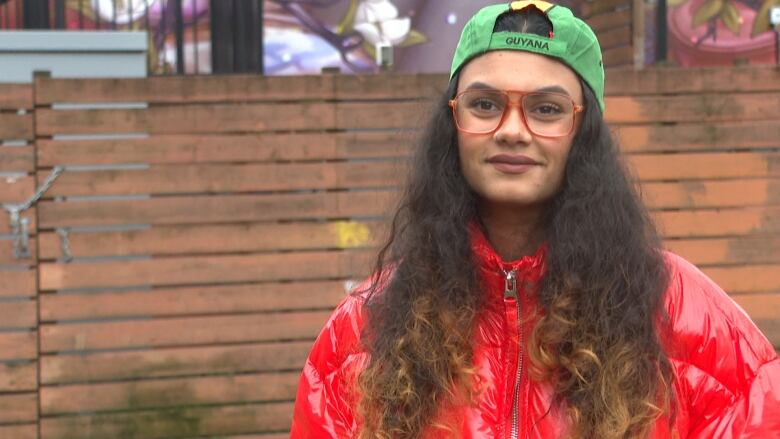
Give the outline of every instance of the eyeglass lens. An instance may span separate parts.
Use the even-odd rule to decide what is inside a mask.
[[[574,104],[568,96],[555,93],[539,92],[522,95],[521,101],[526,125],[531,132],[538,135],[553,136],[565,135],[570,133],[574,122]],[[458,95],[455,114],[458,126],[463,130],[475,133],[487,133],[496,130],[504,117],[504,113],[509,101],[509,95],[505,92],[490,90],[470,90]]]

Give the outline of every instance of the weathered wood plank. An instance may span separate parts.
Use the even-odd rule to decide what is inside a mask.
[[[36,424],[28,424],[26,425],[18,425],[0,426],[0,437],[4,438],[23,439],[38,439],[38,429]]]
[[[627,157],[627,162],[638,178],[644,182],[656,180],[689,180],[780,177],[780,153],[747,152],[729,153],[718,153],[707,152],[703,153],[653,154],[635,154]]]
[[[632,16],[629,9],[604,13],[596,15],[587,19],[586,21],[597,35],[606,30],[630,24]]]
[[[37,301],[29,300],[22,301],[4,302],[0,305],[0,329],[19,329],[34,328],[37,324]]]
[[[62,110],[42,109],[36,110],[36,128],[39,135],[120,133],[189,134],[201,133],[205,134],[297,130],[316,130],[336,128],[335,110],[333,104],[323,103],[297,103],[293,104],[246,104],[224,105],[225,104],[153,107],[146,109],[118,109]]]
[[[400,178],[406,174],[405,163],[391,161],[375,162],[340,163],[250,164],[158,165],[145,169],[63,173],[47,192],[47,196],[159,194],[182,194],[273,191],[287,191],[307,189],[335,189],[392,187],[400,185]],[[4,194],[0,184],[0,198]]]
[[[193,315],[202,315],[316,309],[333,309],[347,294],[345,283],[340,281],[320,282],[299,281],[299,282],[279,284],[259,284],[160,289],[148,291],[136,291],[82,295],[70,294],[45,294],[40,296],[41,306],[41,318],[43,322],[96,319],[147,317],[163,317]]]
[[[603,50],[602,55],[602,59],[605,66],[610,67],[624,66],[633,64],[634,48],[630,45],[630,41],[623,44],[629,44]]]
[[[279,431],[289,428],[292,421],[293,404],[288,402],[221,407],[184,409],[180,408],[156,411],[46,418],[41,421],[41,439],[69,439],[75,436],[81,439],[114,439],[124,437],[142,437],[146,439],[179,438],[260,432],[265,431]]]
[[[0,363],[0,392],[10,392],[33,391],[37,390],[37,364],[34,362],[26,362],[24,363],[15,362],[11,363]]]
[[[40,290],[48,290],[152,285],[157,286],[196,285],[215,283],[293,280],[297,281],[347,278],[367,275],[371,251],[363,250],[347,251],[324,251],[244,255],[177,257],[143,260],[70,264],[46,263],[40,265]]]
[[[34,160],[34,153],[33,146],[27,146],[9,147],[0,147],[0,172],[20,172],[29,173],[33,172],[35,167]]]
[[[780,294],[753,294],[735,295],[731,297],[749,314],[751,318],[776,348],[780,348],[780,319],[777,318],[780,316]]]
[[[768,92],[761,94],[746,94],[730,93],[663,96],[614,96],[606,99],[605,119],[611,124],[672,122],[730,122],[756,120],[775,120],[780,117],[780,92]]]
[[[688,211],[671,211],[655,212],[654,217],[665,237],[673,238],[682,237],[722,237],[755,234],[775,234],[780,233],[780,207],[763,207],[761,208],[746,208]]]
[[[199,345],[260,342],[314,339],[330,315],[330,311],[314,311],[308,312],[273,313],[269,314],[243,314],[237,315],[159,319],[144,321],[127,321],[95,323],[41,325],[41,351],[48,353],[66,351],[83,351],[107,349],[128,349],[158,347],[177,347]]]
[[[289,401],[294,400],[300,372],[291,372],[213,377],[200,377],[130,382],[45,387],[41,389],[41,411],[44,416],[90,412],[104,412],[120,410],[139,410],[201,405],[212,405],[238,403],[254,403],[272,401]],[[0,397],[0,408],[3,404],[2,395]]]
[[[340,133],[303,133],[281,134],[270,133],[249,135],[156,135],[148,138],[102,141],[39,140],[37,144],[39,166],[46,167],[71,164],[121,164],[128,163],[173,164],[198,163],[209,164],[251,162],[334,160],[371,158],[394,158],[407,156],[411,150],[410,145],[414,142],[412,133],[386,132],[362,132]]]
[[[154,224],[180,224],[227,223],[278,220],[313,219],[379,216],[387,214],[398,195],[397,191],[385,191],[322,193],[312,194],[234,195],[199,197],[165,197],[142,200],[96,201],[84,201],[61,203],[43,201],[38,205],[41,228],[50,228],[83,225]]]
[[[34,297],[36,294],[36,278],[37,274],[35,270],[16,270],[14,271],[1,271],[0,276],[3,280],[0,283],[0,297],[4,298],[17,297]]]
[[[33,109],[33,93],[31,84],[15,83],[17,84],[0,84],[0,110]]]
[[[41,359],[41,382],[46,385],[79,383],[94,381],[128,380],[144,378],[166,378],[201,375],[214,375],[269,372],[300,369],[304,363],[312,344],[311,340],[298,342],[249,344],[159,349],[140,351],[95,353],[80,355],[60,355],[54,356],[44,355]]]
[[[632,29],[630,25],[626,25],[607,30],[601,33],[597,36],[602,50],[604,50],[619,46],[632,46]]]
[[[653,182],[642,184],[642,191],[644,198],[644,203],[650,208],[673,209],[690,209],[736,207],[753,207],[776,204],[780,204],[780,178],[776,179],[728,180],[719,180],[689,181],[669,183]]]
[[[0,361],[21,360],[35,359],[37,356],[37,334],[34,332],[8,332],[0,333]]]
[[[20,177],[7,177],[1,180],[0,181],[0,203],[20,203],[26,200],[34,194],[35,190],[35,178],[32,176],[22,176]]]
[[[697,93],[738,92],[742,93],[757,92],[775,92],[780,90],[780,72],[773,66],[756,66],[706,68],[670,68],[618,69],[608,71],[605,94],[612,96],[625,95],[629,96],[683,93]]]
[[[765,236],[742,236],[734,238],[699,239],[666,240],[664,244],[667,249],[681,255],[695,264],[700,266],[715,265],[735,265],[758,264],[780,263],[780,234]]]
[[[20,423],[37,421],[38,417],[38,398],[36,393],[26,393],[24,394],[0,395],[0,424]]]
[[[0,113],[0,140],[29,140],[34,138],[33,127],[33,115],[28,113],[20,115],[16,114]]]
[[[678,153],[686,151],[713,151],[756,148],[775,148],[778,144],[777,139],[780,138],[780,125],[773,121],[739,121],[735,122],[705,123],[682,123],[670,125],[621,126],[612,128],[619,139],[620,148],[628,153],[651,152],[669,152]]]
[[[273,224],[261,223],[196,226],[155,226],[146,230],[70,233],[68,241],[71,254],[78,257],[92,257],[114,255],[188,255],[285,250],[318,250],[342,248],[360,248],[378,245],[385,236],[385,225],[382,221],[341,221],[310,223]],[[63,256],[62,241],[59,234],[51,232],[39,234],[41,259],[54,259]]]
[[[776,292],[780,291],[780,264],[764,264],[758,265],[731,267],[716,267],[704,268],[703,271],[709,276],[722,288],[730,294],[761,292]]]
[[[49,105],[55,103],[89,103],[140,102],[174,104],[178,103],[185,104],[211,102],[220,103],[229,102],[315,100],[334,99],[334,77],[329,75],[290,76],[284,77],[249,75],[231,75],[228,80],[221,76],[154,76],[146,78],[98,78],[80,79],[36,78],[36,105]]]

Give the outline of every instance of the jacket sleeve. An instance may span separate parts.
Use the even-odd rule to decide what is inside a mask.
[[[670,303],[667,307],[672,326],[673,347],[670,356],[677,369],[677,377],[685,395],[678,395],[689,417],[688,439],[719,438],[780,438],[780,362],[773,347],[748,316],[724,291],[693,265],[677,256],[672,255],[672,275],[669,296]]]
[[[351,382],[346,379],[351,366],[355,359],[354,353],[360,333],[360,299],[349,295],[336,309],[317,338],[305,363],[298,386],[290,437],[294,439],[348,438],[353,436],[356,428],[353,411]]]

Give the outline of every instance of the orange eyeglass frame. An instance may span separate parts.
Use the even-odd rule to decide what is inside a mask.
[[[466,90],[458,94],[452,99],[448,101],[448,105],[452,110],[452,115],[457,129],[465,133],[472,134],[492,134],[502,126],[505,120],[509,107],[518,107],[524,123],[529,132],[538,137],[551,138],[565,137],[572,133],[576,124],[576,114],[581,112],[585,109],[585,105],[579,105],[566,94],[551,92],[539,92],[535,91],[531,92],[515,90],[490,90],[501,93],[507,96],[507,104],[497,125],[493,130],[484,132],[466,130],[459,126],[457,115],[457,104],[458,100],[463,94],[475,91],[473,90]],[[572,118],[572,125],[568,133],[553,136],[536,133],[529,125],[526,116],[522,103],[524,97],[533,94],[551,94],[564,97],[572,102],[573,109]],[[510,94],[519,96],[519,103],[514,103],[509,98]]]

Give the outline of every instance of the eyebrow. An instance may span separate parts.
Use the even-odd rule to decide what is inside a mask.
[[[551,92],[560,93],[569,96],[571,95],[562,87],[558,85],[553,85],[551,86],[547,86],[534,90],[536,92]],[[465,90],[470,90],[474,89],[479,90],[500,90],[490,85],[482,82],[476,81],[478,82],[471,83]]]

